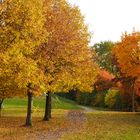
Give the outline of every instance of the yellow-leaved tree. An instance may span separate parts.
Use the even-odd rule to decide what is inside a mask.
[[[0,98],[5,98],[15,96],[28,96],[28,105],[26,123],[27,126],[32,124],[31,112],[32,98],[33,95],[39,95],[47,89],[45,83],[47,80],[45,74],[44,76],[44,71],[41,71],[37,63],[33,58],[34,54],[38,48],[43,42],[47,42],[48,33],[43,29],[45,20],[43,12],[43,1],[41,0],[40,1],[32,0],[28,1],[24,0],[6,0],[0,4],[0,64],[1,62],[0,69]]]
[[[90,40],[90,35],[87,27],[84,22],[84,17],[82,16],[78,7],[70,5],[66,0],[55,1],[53,0],[46,0],[45,3],[46,7],[45,8],[45,15],[46,21],[45,28],[49,34],[48,41],[41,46],[37,52],[36,57],[41,69],[45,71],[45,75],[47,76],[50,81],[48,83],[48,91],[46,94],[46,108],[45,113],[44,120],[48,120],[51,116],[51,99],[50,94],[56,92],[67,92],[71,90],[90,91],[93,89],[93,84],[94,84],[98,69],[96,64],[92,60],[92,55],[88,45]]]

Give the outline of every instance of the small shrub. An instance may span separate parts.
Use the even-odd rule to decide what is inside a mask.
[[[120,94],[118,90],[109,90],[105,97],[105,104],[108,108],[113,109],[120,110],[122,105],[121,104]]]
[[[105,95],[105,93],[97,93],[95,96],[94,100],[92,101],[92,105],[98,107],[105,107],[104,101]]]
[[[82,105],[91,105],[92,102],[94,98],[93,96],[95,95],[92,93],[78,93],[77,98],[77,102]]]

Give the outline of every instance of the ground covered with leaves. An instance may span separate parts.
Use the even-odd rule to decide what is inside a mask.
[[[139,140],[140,138],[140,114],[138,113],[129,113],[111,112],[93,111],[93,112],[74,110],[76,111],[53,110],[53,115],[52,119],[48,122],[44,122],[41,117],[34,117],[33,120],[33,126],[28,128],[27,128],[23,126],[25,119],[24,117],[14,117],[4,116],[0,118],[0,140],[16,140],[20,139],[24,140],[28,139],[29,140],[46,140],[44,139],[53,140],[111,140]]]

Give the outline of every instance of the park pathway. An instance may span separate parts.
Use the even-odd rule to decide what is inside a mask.
[[[99,110],[98,110],[84,106],[80,105],[79,106],[82,110],[83,108],[83,112],[99,112]]]
[[[65,123],[67,124],[67,127],[62,129],[62,128],[59,129],[55,131],[51,131],[46,134],[47,133],[42,134],[37,137],[37,140],[61,140],[61,138],[64,134],[72,132],[75,132],[82,128],[86,122],[86,117],[83,111],[69,111],[66,117]]]
[[[94,109],[84,106],[79,105],[79,107],[83,110],[75,110],[70,111],[67,113],[65,121],[68,127],[62,129],[62,128],[59,129],[55,131],[51,131],[47,133],[42,133],[38,135],[36,140],[61,140],[62,136],[65,134],[66,134],[78,131],[82,129],[82,128],[86,126],[86,123],[87,119],[85,113],[90,112],[98,112],[98,110]]]
[[[44,134],[42,133],[39,135],[38,135],[36,140],[61,140],[61,138],[64,134],[78,131],[79,130],[86,125],[86,121],[87,121],[85,113],[88,112],[93,112],[98,111],[87,107],[81,106],[79,107],[83,110],[78,111],[80,110],[75,111],[74,109],[74,111],[70,111],[67,113],[65,122],[67,125],[67,127],[65,128],[61,128],[55,131],[51,131],[46,134],[45,132]]]

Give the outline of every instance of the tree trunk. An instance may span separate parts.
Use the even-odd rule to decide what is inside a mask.
[[[49,100],[50,102],[49,97],[49,93],[50,92],[46,93],[46,97],[45,110],[45,114],[43,120],[45,121],[49,121],[50,116],[49,115]]]
[[[133,91],[132,96],[132,112],[133,112],[137,111],[135,109],[135,91]]]
[[[49,118],[51,118],[52,105],[52,102],[51,93],[48,94],[49,98]]]
[[[2,107],[4,100],[5,99],[0,99],[0,118],[2,115]]]
[[[135,80],[134,78],[132,85],[132,89],[133,87],[132,92],[132,112],[135,112],[136,111],[135,106]]]
[[[26,122],[26,126],[32,126],[32,97],[33,95],[29,90],[27,94],[28,98],[28,102],[27,113]]]
[[[0,109],[1,111],[2,107],[4,99],[0,99]]]

